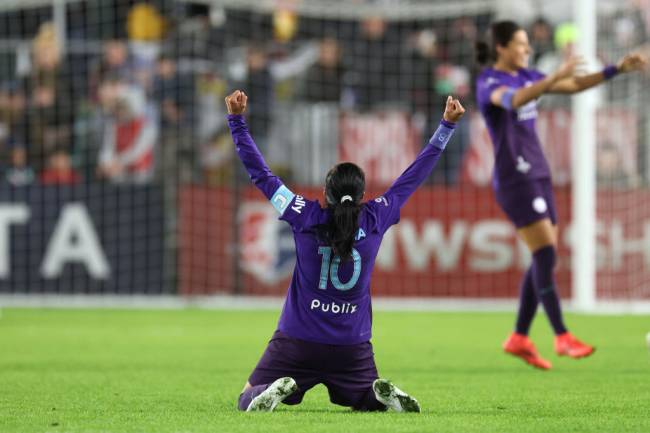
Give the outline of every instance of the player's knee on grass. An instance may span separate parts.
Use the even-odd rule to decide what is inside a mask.
[[[248,382],[240,394],[238,400],[238,409],[241,411],[246,411],[252,400],[268,388],[269,384],[266,384],[251,386]]]
[[[374,392],[371,387],[362,392],[356,392],[337,389],[332,387],[328,387],[328,391],[331,403],[342,406],[349,407],[356,411],[386,411],[387,407],[376,399]]]
[[[298,388],[299,389],[295,391],[290,395],[283,400],[282,403],[289,405],[297,405],[301,403],[304,397],[305,393]]]

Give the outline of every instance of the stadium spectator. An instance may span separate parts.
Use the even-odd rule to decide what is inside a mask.
[[[187,127],[191,128],[193,126],[194,114],[193,104],[195,97],[194,81],[192,75],[182,74],[178,71],[176,59],[168,55],[164,55],[159,58],[157,68],[157,72],[154,83],[154,100],[160,109],[161,115],[161,122],[163,129],[168,128]]]
[[[206,59],[219,63],[224,57],[224,48],[227,44],[227,37],[232,35],[225,32],[226,16],[224,11],[216,7],[212,8],[205,4],[190,3],[186,5],[184,17],[176,22],[170,29],[165,39],[165,45],[170,45],[179,57],[198,59]]]
[[[154,86],[154,100],[160,113],[161,138],[160,169],[161,174],[173,172],[177,174],[177,179],[183,182],[188,182],[195,179],[196,148],[198,135],[195,129],[196,125],[195,116],[195,102],[197,98],[194,77],[188,74],[183,74],[178,71],[176,60],[171,56],[166,55],[159,58],[157,73]]]
[[[144,3],[138,3],[133,6],[129,12],[127,20],[127,30],[129,41],[130,52],[132,56],[134,76],[134,81],[144,89],[149,94],[151,93],[156,67],[156,62],[161,49],[161,45],[167,26],[166,20],[152,4]]]
[[[154,155],[158,134],[158,127],[152,115],[147,108],[144,93],[139,87],[128,84],[114,77],[106,80],[100,87],[99,93],[102,106],[105,116],[105,130],[99,157],[98,175],[116,183],[144,183],[150,181],[153,175],[154,163]]]
[[[259,139],[259,144],[262,149],[267,149],[268,144],[270,120],[273,109],[274,96],[273,92],[274,84],[273,79],[269,65],[269,61],[267,53],[265,49],[261,44],[253,43],[247,48],[246,59],[247,72],[244,86],[247,90],[253,101],[249,109],[249,123],[251,130]]]
[[[69,155],[65,149],[54,149],[48,158],[47,166],[40,175],[40,182],[44,185],[74,185],[81,182],[81,176],[76,172],[72,166]]]
[[[439,97],[433,90],[436,88],[436,69],[439,63],[438,50],[438,39],[436,33],[431,29],[425,29],[416,33],[412,36],[410,45],[412,56],[410,68],[412,77],[410,99],[414,112],[423,113],[427,122],[431,122],[431,115],[433,111],[438,109],[437,105]]]
[[[399,39],[395,37],[388,27],[388,23],[384,19],[377,17],[373,17],[363,20],[360,24],[360,32],[350,44],[350,50],[345,51],[345,62],[347,70],[345,77],[346,86],[350,89],[353,96],[353,106],[361,110],[368,110],[394,103],[403,104],[405,93],[400,91],[399,80],[399,73],[401,53]]]
[[[553,42],[553,27],[544,17],[538,17],[533,22],[530,29],[532,53],[533,57],[532,61],[536,66],[541,57],[549,53],[553,52],[555,48]]]
[[[634,173],[629,173],[625,168],[622,152],[617,145],[609,141],[606,141],[598,146],[598,150],[596,154],[596,176],[598,184],[607,187],[627,188],[633,186],[638,186],[639,180]]]
[[[27,164],[27,152],[23,146],[18,145],[10,149],[10,159],[9,166],[7,170],[5,178],[8,183],[13,186],[23,186],[33,183],[35,176],[33,170]]]
[[[305,101],[312,102],[326,102],[339,103],[342,95],[342,91],[344,70],[341,61],[341,48],[337,40],[330,37],[321,40],[319,46],[319,55],[317,63],[311,66],[306,74],[305,85],[302,93]]]
[[[475,50],[473,41],[475,41],[477,36],[478,30],[472,17],[461,17],[452,21],[447,37],[447,56],[448,61],[454,64],[468,67],[467,59],[471,59]]]
[[[104,76],[116,76],[122,80],[127,81],[134,79],[132,66],[130,62],[128,47],[125,41],[115,39],[105,42],[102,48],[102,55],[95,63],[91,69],[89,80],[89,89],[91,100],[96,102],[98,97],[97,93],[100,84]]]
[[[38,173],[44,168],[46,155],[56,148],[71,148],[74,102],[66,67],[63,61],[60,43],[52,23],[45,23],[40,28],[32,43],[32,57],[33,65],[27,80],[27,87],[29,93],[27,119],[28,127],[26,140],[28,141],[28,162]]]
[[[627,1],[625,7],[618,9],[612,18],[603,22],[599,29],[598,42],[600,49],[613,56],[618,56],[633,49],[637,49],[642,45],[648,43],[648,28],[645,20],[643,11],[637,2]]]
[[[26,125],[25,124],[25,116],[26,102],[24,93],[17,81],[3,83],[0,87],[0,163],[6,162],[7,158],[11,159],[11,154],[14,147],[21,147],[24,152],[26,143],[25,136]]]

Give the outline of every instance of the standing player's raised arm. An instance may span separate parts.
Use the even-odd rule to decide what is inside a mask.
[[[409,197],[424,181],[431,172],[439,159],[454,131],[456,122],[461,118],[465,111],[459,101],[449,96],[447,100],[445,112],[438,128],[430,139],[428,144],[420,153],[415,160],[398,178],[384,195],[395,207],[401,208]]]
[[[581,57],[571,57],[561,65],[559,69],[549,76],[544,76],[530,85],[518,88],[514,88],[506,86],[500,86],[494,83],[479,91],[489,92],[489,100],[494,105],[509,110],[515,110],[538,98],[546,93],[552,92],[557,83],[562,81],[574,75],[577,68],[581,66],[584,62]]]
[[[289,189],[285,187],[281,180],[271,172],[248,130],[243,114],[246,108],[247,98],[245,93],[238,90],[225,98],[228,109],[228,123],[237,153],[255,186],[260,189],[278,212],[282,215],[295,196]]]

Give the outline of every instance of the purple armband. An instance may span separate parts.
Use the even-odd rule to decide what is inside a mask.
[[[605,80],[608,80],[612,78],[619,73],[618,67],[615,65],[607,65],[603,70],[602,72]]]
[[[501,106],[507,110],[511,110],[512,108],[512,103],[514,95],[516,91],[517,90],[513,88],[509,88],[502,94],[501,99]]]
[[[444,150],[454,131],[456,126],[455,122],[449,122],[443,119],[440,122],[439,126],[429,141],[429,144],[438,148]]]

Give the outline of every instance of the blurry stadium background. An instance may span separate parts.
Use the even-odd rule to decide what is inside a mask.
[[[321,198],[325,172],[336,162],[350,159],[365,168],[370,195],[380,194],[415,156],[440,118],[445,96],[458,95],[469,110],[436,170],[405,207],[400,224],[388,232],[377,261],[372,288],[374,295],[441,305],[489,305],[516,298],[520,276],[529,259],[524,247],[516,241],[514,229],[496,206],[489,184],[493,160],[491,143],[474,102],[474,42],[495,18],[512,18],[527,27],[534,49],[533,66],[550,73],[575,47],[582,34],[566,1],[302,0],[149,0],[3,0],[0,4],[0,302],[5,305],[113,300],[154,303],[164,300],[256,299],[260,296],[283,297],[293,268],[294,249],[290,228],[277,220],[273,210],[252,186],[237,159],[225,121],[223,98],[236,87],[246,91],[250,99],[248,118],[252,134],[273,170],[297,191],[311,198]],[[650,305],[650,93],[648,72],[618,77],[596,91],[595,170],[597,196],[595,308],[620,304],[628,311]],[[583,241],[572,234],[572,179],[571,98],[545,96],[540,103],[538,130],[553,171],[560,216],[559,286],[562,297],[572,299],[572,246]],[[649,0],[597,0],[596,57],[588,59],[592,70],[613,62],[629,51],[647,48],[650,14]]]

